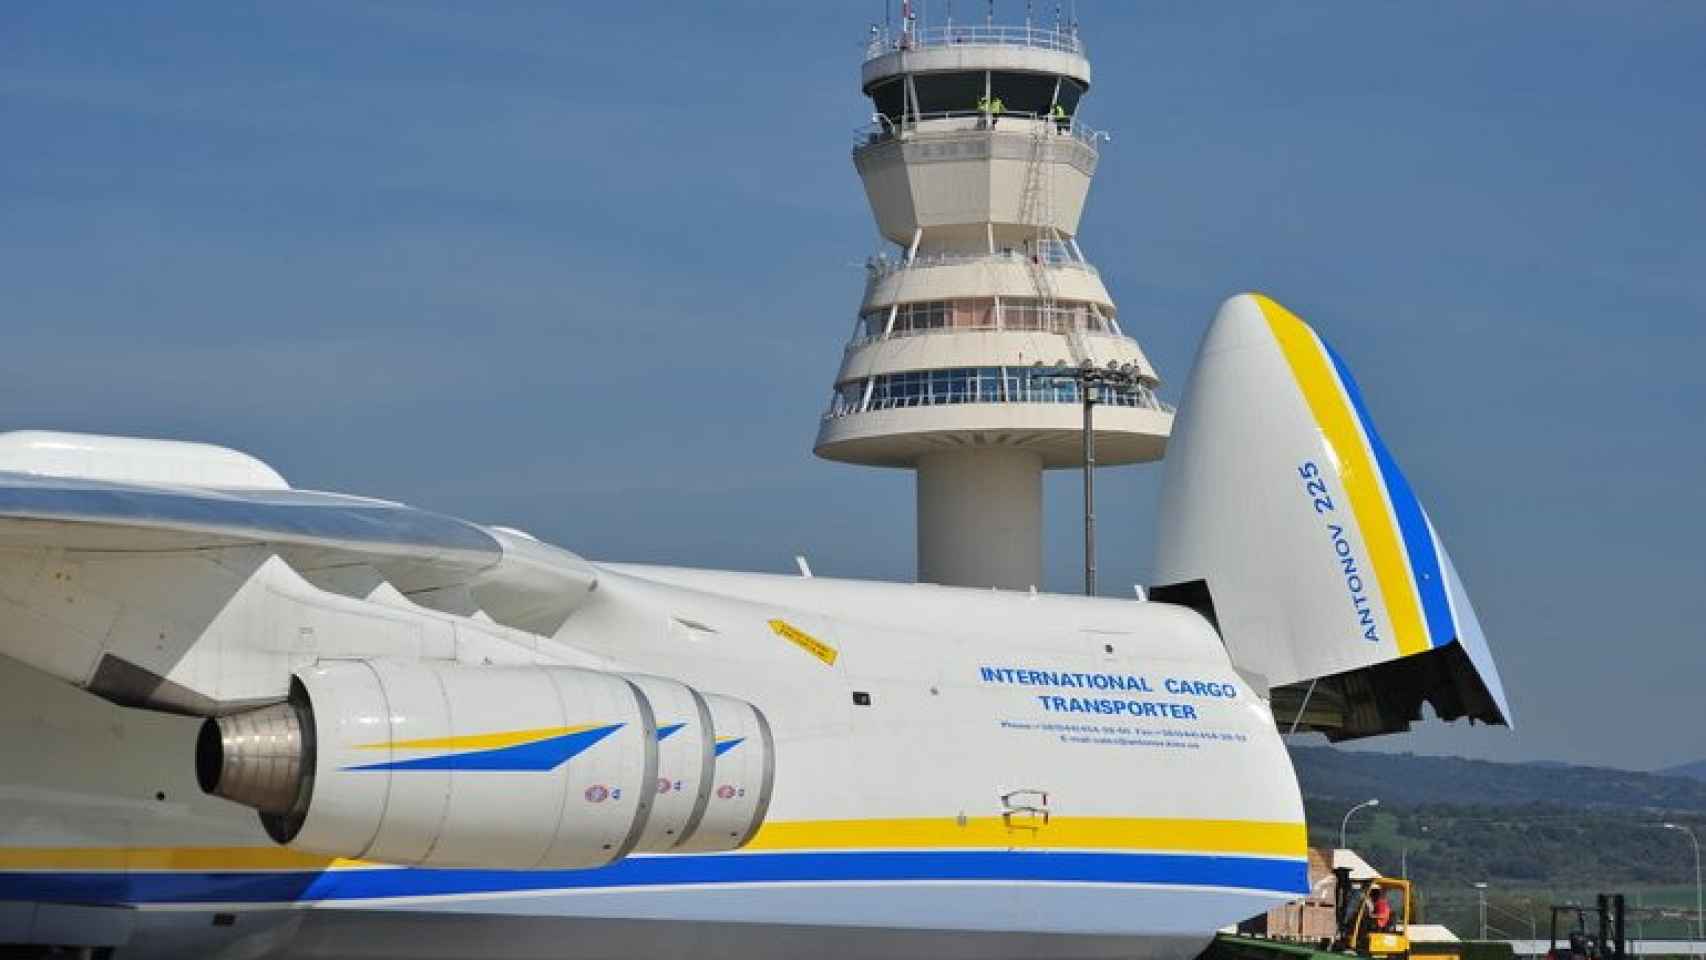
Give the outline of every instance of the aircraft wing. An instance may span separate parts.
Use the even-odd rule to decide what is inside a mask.
[[[502,869],[579,869],[614,864],[632,851],[721,852],[747,844],[766,816],[776,764],[768,721],[752,704],[666,676],[621,672],[620,664],[555,636],[598,584],[596,568],[575,555],[508,528],[489,527],[388,501],[293,489],[267,465],[238,451],[185,442],[25,432],[0,435],[0,655],[122,706],[205,718],[193,742],[182,743],[203,792],[251,807],[273,841],[316,853],[386,862]]]
[[[558,627],[597,580],[593,568],[578,556],[510,530],[488,527],[389,501],[293,489],[229,489],[40,475],[0,470],[0,548],[48,548],[113,554],[185,552],[251,545],[265,546],[305,577],[364,568],[422,605],[461,613],[484,612],[498,623],[543,635]]]

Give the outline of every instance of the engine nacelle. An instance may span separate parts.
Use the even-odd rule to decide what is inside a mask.
[[[672,849],[695,832],[704,815],[712,793],[716,759],[715,748],[716,733],[706,698],[695,690],[679,682],[648,675],[626,675],[626,679],[638,687],[652,705],[657,732],[658,763],[656,792],[650,817],[635,848],[644,852],[662,852]]]
[[[762,713],[749,703],[719,694],[707,694],[703,696],[710,711],[715,740],[715,766],[711,796],[696,829],[677,846],[684,851],[722,851],[744,846],[762,825],[770,802],[775,775],[774,744],[769,725]]]
[[[282,844],[332,856],[411,864],[509,869],[597,867],[615,861],[635,849],[732,850],[755,832],[768,802],[774,764],[762,715],[748,704],[700,693],[674,681],[554,666],[502,667],[429,662],[325,661],[296,675],[288,702],[205,722],[197,746],[197,774],[204,791],[256,808],[269,834]],[[745,813],[717,800],[724,774],[716,724],[726,715],[724,737],[745,737],[762,727],[762,760]],[[663,723],[654,718],[654,698],[664,712]]]

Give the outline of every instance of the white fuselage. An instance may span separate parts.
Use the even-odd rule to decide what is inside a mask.
[[[758,704],[775,734],[775,791],[763,828],[746,848],[727,854],[639,854],[597,871],[432,870],[340,861],[276,847],[249,810],[199,794],[190,763],[197,721],[116,707],[5,659],[0,667],[4,819],[0,819],[0,900],[44,902],[34,923],[73,922],[86,932],[112,922],[133,957],[231,950],[233,956],[795,956],[808,951],[840,956],[1189,956],[1217,929],[1301,891],[1305,834],[1297,783],[1267,706],[1232,669],[1217,635],[1201,617],[1180,607],[1129,601],[604,564],[595,591],[538,652],[538,660],[656,674]]]

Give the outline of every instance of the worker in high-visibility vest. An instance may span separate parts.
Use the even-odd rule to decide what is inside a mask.
[[[1067,131],[1070,122],[1063,105],[1057,102],[1052,107],[1049,115],[1053,119],[1058,131],[1063,133]]]
[[[1383,932],[1391,929],[1393,918],[1392,907],[1381,888],[1375,887],[1369,892],[1372,927],[1374,931]]]

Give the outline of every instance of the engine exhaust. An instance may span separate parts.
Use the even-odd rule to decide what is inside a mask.
[[[204,721],[196,745],[196,773],[202,791],[261,811],[264,822],[301,811],[313,769],[313,725],[304,705],[295,698],[286,702]]]

